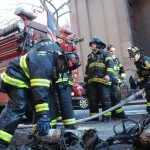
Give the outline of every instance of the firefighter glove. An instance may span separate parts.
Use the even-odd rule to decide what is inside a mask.
[[[50,127],[50,116],[48,115],[43,114],[38,116],[39,119],[37,123],[36,132],[37,133],[42,136],[47,135],[49,131]]]

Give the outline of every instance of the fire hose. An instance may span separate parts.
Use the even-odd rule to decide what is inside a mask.
[[[126,99],[122,101],[118,104],[102,112],[101,112],[98,114],[85,118],[77,120],[76,119],[76,123],[79,123],[91,120],[92,119],[96,118],[103,115],[104,114],[108,112],[110,112],[120,107],[121,107],[126,104],[134,100],[141,94],[144,92],[144,88],[140,90],[134,94],[130,96]],[[28,127],[32,127],[32,125],[24,125],[26,126],[22,125],[19,125],[18,128],[24,128],[25,126]],[[63,123],[57,123],[57,125],[63,125]]]
[[[100,113],[89,117],[77,120],[76,119],[76,123],[78,123],[91,120],[92,119],[96,118],[103,115],[108,112],[110,112],[120,107],[121,107],[131,101],[135,100],[138,96],[139,95],[143,93],[144,89],[144,88],[140,90],[126,99],[122,101],[118,104]],[[63,125],[63,123],[56,123],[59,125]]]

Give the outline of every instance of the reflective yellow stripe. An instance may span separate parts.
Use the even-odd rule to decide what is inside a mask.
[[[48,111],[49,110],[49,106],[48,103],[44,103],[42,104],[38,104],[35,106],[36,112],[44,111]]]
[[[26,59],[27,55],[25,55],[21,57],[20,60],[20,66],[28,78],[30,78],[29,71],[28,67],[26,63]]]
[[[46,79],[42,79],[38,78],[40,79],[32,79],[30,80],[31,84],[31,86],[43,86],[50,87],[50,82],[51,84],[50,80]]]
[[[139,78],[140,81],[143,81],[144,79],[144,77]]]
[[[119,67],[122,67],[124,65],[120,64],[119,63]]]
[[[51,128],[57,124],[57,120],[55,119],[56,120],[51,120],[50,124]]]
[[[85,79],[87,77],[89,76],[86,74],[84,74]]]
[[[117,78],[119,84],[120,82],[121,84],[121,80]]]
[[[105,60],[106,63],[108,60],[112,60],[112,57],[106,57]]]
[[[58,55],[62,55],[63,54],[59,51],[54,51],[58,53]]]
[[[114,66],[114,70],[117,70],[117,66]]]
[[[150,102],[147,102],[147,106],[150,106]]]
[[[48,52],[44,51],[39,51],[38,56],[46,56],[44,55]]]
[[[60,78],[55,82],[57,83],[64,82],[68,81],[68,78],[62,78],[64,79]]]
[[[74,86],[73,82],[71,81],[68,82],[69,85]]]
[[[75,118],[71,118],[73,119],[69,119],[63,120],[64,125],[65,125],[75,124]]]
[[[32,124],[32,131],[35,132],[36,130],[37,124]]]
[[[119,72],[120,68],[121,67],[116,66],[114,66],[114,70],[118,70]]]
[[[56,121],[62,120],[62,117],[60,116],[56,118],[58,120]]]
[[[111,82],[106,82],[104,79],[100,78],[91,78],[93,79],[89,79],[88,82],[89,83],[94,82],[98,82],[102,83],[106,85],[111,85]]]
[[[149,70],[150,66],[150,63],[146,65],[146,69],[147,67]]]
[[[99,67],[105,67],[107,66],[103,63],[95,62],[94,63],[90,63],[89,68],[96,66]]]
[[[1,77],[4,82],[17,87],[25,88],[29,88],[29,85],[26,83],[20,80],[16,79],[13,78],[9,76],[8,76],[5,72],[1,74]]]
[[[124,111],[122,110],[124,109],[120,108],[115,110],[117,112],[115,113],[120,113]]]
[[[108,73],[109,72],[113,72],[115,70],[111,68],[107,68]]]
[[[126,75],[127,74],[123,73],[122,72],[121,77],[126,77]]]
[[[99,113],[90,113],[90,117],[91,116],[98,114]]]
[[[118,72],[120,69],[120,67],[117,67]]]
[[[5,141],[10,143],[11,139],[11,138],[14,136],[4,131],[0,130],[0,139],[4,140]]]
[[[103,115],[105,116],[111,116],[111,112],[108,112]]]

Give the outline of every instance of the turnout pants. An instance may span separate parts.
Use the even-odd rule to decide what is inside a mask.
[[[0,143],[7,145],[9,144],[17,127],[21,120],[24,115],[27,108],[27,101],[31,94],[28,89],[20,89],[13,87],[10,86],[8,91],[7,89],[8,98],[8,102],[5,107],[1,113],[0,118]]]
[[[101,83],[93,82],[89,84],[89,98],[90,112],[90,116],[94,115],[98,113],[99,113],[99,107],[98,105],[100,101],[102,105],[102,111],[104,111],[110,108],[111,107],[110,98],[110,87],[103,84]],[[111,112],[109,112],[105,114],[104,113],[103,117],[111,117]]]
[[[55,85],[57,86],[55,87],[57,94],[58,97],[53,98],[54,102],[53,100],[53,105],[51,109],[51,118],[52,116],[51,122],[57,122],[57,117],[58,111],[61,111],[59,113],[61,112],[62,120],[65,127],[65,128],[69,128],[71,129],[75,128],[75,116],[72,104],[71,89],[71,88],[68,84],[67,82],[67,86],[64,82],[61,82]],[[56,100],[58,100],[55,98],[58,98],[60,110],[59,110],[58,105]],[[53,128],[57,127],[53,124],[52,128]]]
[[[147,109],[146,109],[149,114],[150,112],[150,87],[146,87],[145,89],[147,101]]]
[[[114,106],[118,104],[119,102],[120,104],[121,98],[121,93],[120,86],[115,84],[112,84],[110,88],[110,92],[111,102],[112,106]],[[124,109],[123,111],[122,107],[118,108],[117,109],[113,111],[113,115],[116,115],[124,112]]]

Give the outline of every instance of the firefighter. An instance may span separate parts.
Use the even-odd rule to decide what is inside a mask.
[[[99,109],[98,105],[101,100],[102,104],[102,111],[104,111],[110,108],[111,107],[110,98],[110,87],[111,83],[110,79],[113,74],[113,70],[114,66],[111,55],[107,52],[103,50],[106,46],[100,39],[99,37],[93,37],[91,41],[89,42],[89,46],[92,47],[92,53],[89,54],[88,57],[85,74],[84,79],[85,84],[88,84],[89,86],[89,92],[90,116],[94,115],[98,113],[99,113]],[[102,121],[109,121],[111,118],[111,112],[107,112],[109,113],[105,113],[102,117]],[[98,120],[98,118],[97,118],[93,120]]]
[[[51,121],[51,126],[52,128],[56,128],[57,121],[61,119],[62,119],[65,128],[74,129],[75,127],[75,116],[72,104],[71,89],[71,88],[73,85],[72,80],[72,76],[70,71],[67,72],[62,74],[59,74],[59,77],[57,81],[53,85],[54,97],[52,101],[51,114],[52,114]],[[34,49],[34,51],[40,51],[44,49],[46,51],[49,49],[43,48],[45,45],[49,45],[50,44],[46,44],[50,41],[48,37],[44,34],[41,33],[35,36],[35,40],[39,43],[36,44],[36,47],[38,47],[38,49]],[[62,53],[62,50],[59,44],[60,44],[60,40],[58,40],[57,43],[57,48],[53,49],[55,51],[57,50],[58,53]],[[68,54],[72,55],[71,51],[66,54],[70,55]],[[40,40],[42,36],[44,40],[40,41]],[[72,63],[73,62],[69,61],[70,65],[72,65]],[[74,60],[76,60],[78,59],[78,61],[80,60],[77,58]]]
[[[119,58],[115,56],[115,47],[112,45],[108,45],[107,50],[112,56],[112,57],[114,64],[114,70],[113,74],[114,76],[112,77],[115,78],[116,82],[113,82],[114,80],[113,78],[112,84],[110,87],[110,93],[111,101],[111,105],[114,106],[118,104],[118,102],[119,104],[121,100],[121,96],[120,85],[122,83],[126,83],[127,81],[126,76],[123,65],[120,62]],[[118,108],[112,112],[112,116],[115,117],[122,119],[128,118],[127,117],[122,107],[121,107],[119,108]]]
[[[146,56],[145,56],[141,53],[145,50],[142,48],[138,48],[140,47],[131,46],[133,47],[128,48],[129,57],[134,59],[134,63],[137,69],[137,73],[139,77],[138,82],[137,80],[137,85],[139,85],[139,86],[144,88],[145,86],[145,90],[147,99],[147,107],[146,109],[149,114],[150,112],[150,57]]]
[[[42,48],[45,49],[47,48],[51,50],[45,51],[39,51],[27,54],[21,57],[18,57],[11,61],[10,61],[8,66],[3,74],[1,74],[1,83],[2,89],[1,87],[2,92],[7,93],[9,99],[7,104],[3,110],[0,116],[0,149],[7,149],[8,145],[10,142],[17,127],[25,113],[27,105],[27,100],[32,108],[34,116],[33,124],[35,125],[36,131],[39,135],[47,135],[50,128],[50,110],[52,90],[49,89],[53,81],[57,80],[58,76],[60,72],[65,72],[69,69],[72,70],[72,67],[68,68],[67,62],[71,60],[72,58],[76,59],[76,54],[69,55],[67,54],[60,55],[56,52],[52,51],[55,46],[54,42],[49,41],[48,44],[50,45],[46,45]],[[73,65],[73,69],[78,67],[77,64]]]
[[[64,105],[63,103],[63,99],[67,99],[68,101],[69,106],[70,110],[70,112],[74,112],[73,110],[71,94],[71,88],[73,85],[72,78],[72,74],[68,72],[66,73],[64,73],[63,79],[60,74],[60,76],[58,80],[58,82],[57,80],[55,84],[56,94],[55,92],[56,96],[55,95],[56,103],[56,119],[57,121],[61,121],[62,120],[62,116],[63,116],[63,120],[66,120],[68,119],[69,120],[75,118],[75,117],[74,113],[69,115],[68,114],[68,108],[66,106],[62,106]],[[64,39],[60,36],[56,36],[57,38],[57,43],[58,43],[60,47],[61,45],[62,44]],[[72,123],[71,127],[70,125],[68,126],[66,121],[65,123],[64,121],[63,122],[66,128],[70,127],[68,128],[72,127],[70,128],[75,128],[75,125],[72,121],[71,125]],[[62,94],[59,94],[62,90],[65,90],[62,93]],[[67,93],[65,96],[63,93]],[[63,96],[64,98],[61,97]],[[63,87],[63,89],[61,88]],[[60,105],[61,103],[61,107]],[[58,95],[57,93],[58,92]]]

